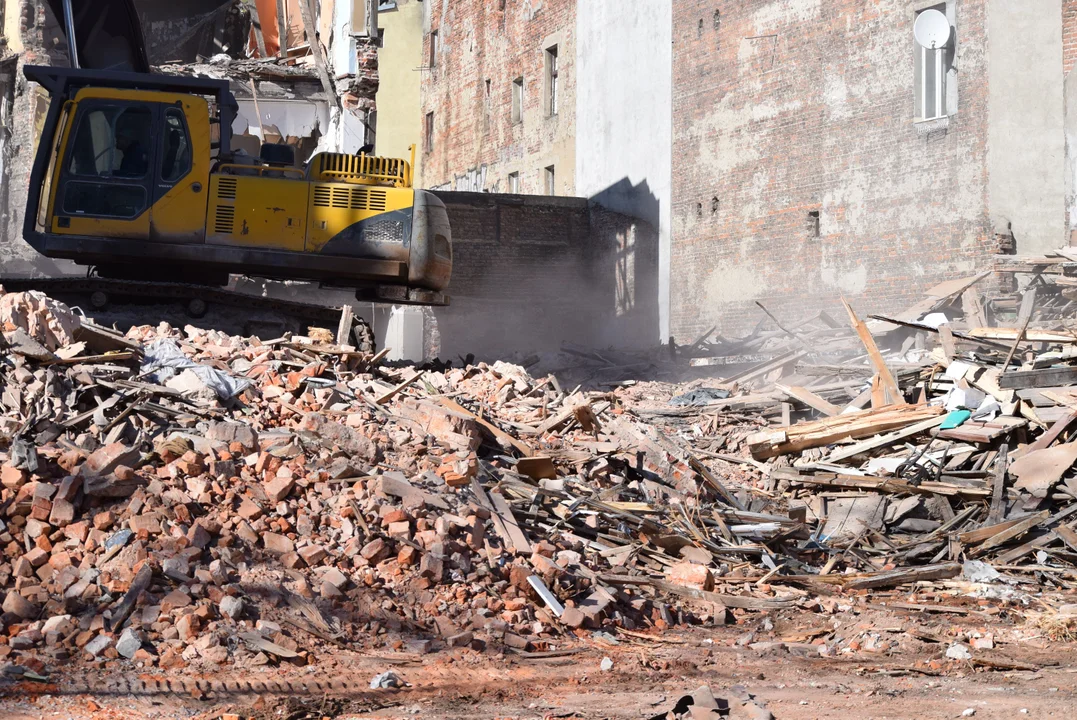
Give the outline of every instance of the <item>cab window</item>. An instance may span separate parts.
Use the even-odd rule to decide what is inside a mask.
[[[156,138],[153,132],[154,110],[151,105],[127,103],[93,105],[78,115],[70,151],[65,162],[65,174],[60,200],[63,214],[131,219],[140,216],[149,205],[146,185],[151,181],[150,168]]]
[[[190,172],[192,162],[189,136],[182,111],[176,108],[169,108],[165,112],[164,149],[161,178],[164,182],[175,183],[181,179]]]
[[[83,115],[76,133],[69,171],[75,175],[87,177],[137,179],[145,177],[149,169],[152,125],[152,113],[150,108],[141,106],[98,107]]]

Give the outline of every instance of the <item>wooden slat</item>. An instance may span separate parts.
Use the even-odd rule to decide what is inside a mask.
[[[988,522],[997,522],[1002,519],[1004,504],[1004,488],[1009,462],[1008,445],[1004,442],[999,449],[993,480],[992,500]]]
[[[517,522],[510,507],[504,497],[496,492],[490,492],[489,497],[492,503],[493,510],[499,517],[504,526],[514,550],[519,553],[532,553],[532,546],[526,535]]]
[[[857,316],[850,304],[842,297],[842,302],[849,316],[851,324],[861,340],[878,374],[881,387],[886,396],[886,404],[905,405],[903,396],[897,383],[885,362],[868,328]]]
[[[1009,541],[1022,535],[1029,530],[1047,521],[1050,518],[1051,512],[1046,510],[1023,519],[1012,526],[1001,531],[987,540],[977,548],[977,552],[981,553],[1004,544]]]
[[[776,383],[775,387],[788,396],[794,398],[828,416],[836,416],[841,414],[842,408],[834,405],[806,388],[799,386],[787,386]]]
[[[843,440],[854,440],[913,425],[937,416],[943,412],[943,408],[930,406],[912,406],[903,404],[877,410],[849,413],[809,423],[803,423],[782,429],[762,431],[748,436],[747,442],[755,460],[761,460],[814,447],[821,447]]]
[[[1077,367],[1061,367],[1036,370],[1020,371],[1005,373],[999,378],[999,386],[1004,389],[1020,389],[1050,387],[1068,385],[1077,383]]]

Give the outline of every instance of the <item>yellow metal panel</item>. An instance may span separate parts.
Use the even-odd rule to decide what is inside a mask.
[[[199,243],[205,241],[206,227],[206,214],[210,166],[210,128],[208,103],[205,99],[195,96],[183,96],[182,107],[190,136],[191,170],[154,203],[151,210],[152,241]],[[154,171],[157,175],[154,182],[165,187],[160,177],[160,162]]]
[[[309,203],[310,231],[306,246],[307,252],[319,252],[334,237],[355,223],[387,212],[411,208],[414,203],[414,190],[361,186],[338,183],[313,183]]]
[[[51,232],[58,234],[69,234],[112,238],[135,239],[144,239],[148,236],[150,228],[150,216],[149,212],[143,212],[138,217],[131,219],[121,219],[109,218],[69,216],[70,226],[66,228],[59,227],[54,216],[53,225]]]
[[[305,181],[292,179],[227,175],[211,175],[207,236],[207,243],[212,244],[296,251],[304,251],[309,188],[310,184]]]
[[[54,147],[50,168],[50,176],[46,183],[45,191],[49,195],[44,200],[42,208],[39,212],[38,223],[42,230],[53,232],[57,231],[52,221],[62,165],[63,150],[67,147],[77,108],[77,103],[67,101],[61,118],[62,125],[56,130],[58,139]],[[42,190],[35,188],[30,188],[30,192],[42,193]]]

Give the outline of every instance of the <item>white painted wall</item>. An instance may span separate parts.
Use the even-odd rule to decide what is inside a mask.
[[[1062,54],[1062,0],[988,0],[988,39],[989,125],[988,132],[989,202],[992,224],[1000,232],[1010,223],[1020,254],[1045,252],[1068,244],[1066,228],[1064,94]]]
[[[594,199],[612,210],[646,219],[658,227],[660,240],[658,295],[661,339],[669,337],[669,263],[671,238],[672,66],[672,0],[635,0],[629,3],[612,0],[582,0],[577,5],[576,120],[575,195]]]

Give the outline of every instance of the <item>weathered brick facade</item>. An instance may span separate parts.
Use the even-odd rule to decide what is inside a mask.
[[[1064,72],[1068,74],[1077,62],[1077,0],[1064,0],[1063,5],[1063,62]]]
[[[456,0],[450,3],[427,2],[422,93],[424,128],[420,150],[423,154],[421,183],[426,187],[509,193],[509,173],[519,173],[519,192],[546,195],[546,168],[554,167],[554,195],[574,195],[575,143],[575,38],[576,0],[546,0],[540,3],[517,0]],[[558,61],[558,112],[550,115],[546,92],[546,50],[556,44]],[[523,100],[519,122],[513,120],[513,82],[523,78]],[[432,144],[425,127],[429,117],[433,121]],[[436,32],[437,53],[430,55]]]
[[[794,320],[835,304],[843,293],[864,313],[905,307],[925,288],[952,276],[974,272],[994,249],[987,208],[987,118],[984,1],[959,2],[957,56],[959,106],[942,127],[914,123],[915,46],[912,31],[914,13],[908,0],[797,2],[753,0],[717,5],[712,1],[686,0],[674,4],[674,136],[671,322],[673,335],[683,342],[715,324],[726,329],[743,329],[763,317],[753,303],[760,300],[779,316]]]

